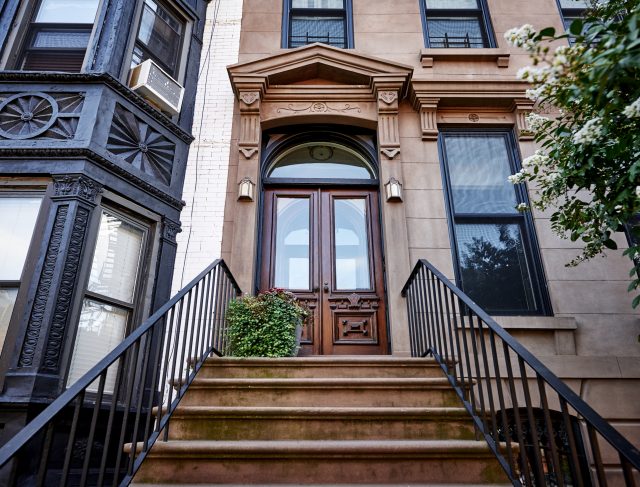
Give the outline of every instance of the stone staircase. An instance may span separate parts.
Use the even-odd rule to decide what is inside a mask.
[[[507,484],[506,477],[484,441],[476,441],[472,422],[437,364],[429,359],[409,359],[390,357],[338,357],[334,356],[284,359],[210,359],[197,376],[170,422],[169,441],[156,443],[135,478],[134,485],[197,484],[256,485],[282,484],[305,485],[468,485]]]

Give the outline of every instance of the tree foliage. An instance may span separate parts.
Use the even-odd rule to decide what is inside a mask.
[[[548,112],[549,117],[533,113],[527,119],[540,149],[532,156],[523,160],[523,169],[509,178],[512,183],[532,182],[537,189],[533,204],[538,208],[553,210],[551,221],[553,230],[560,235],[583,244],[582,253],[568,264],[573,265],[602,253],[605,248],[618,249],[611,235],[627,227],[636,241],[624,252],[632,261],[630,290],[636,294],[632,304],[635,308],[640,302],[639,287],[640,257],[640,227],[631,225],[640,211],[640,0],[611,0],[607,2],[593,0],[584,18],[572,22],[569,33],[557,34],[552,27],[537,31],[529,25],[510,30],[504,36],[509,42],[528,51],[534,64],[519,71],[518,76],[532,84],[526,95],[537,102],[538,112]]]

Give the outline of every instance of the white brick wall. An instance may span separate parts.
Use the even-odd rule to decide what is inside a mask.
[[[186,203],[181,215],[182,233],[178,234],[178,245],[172,295],[185,285],[211,262],[220,256],[224,210],[234,99],[225,66],[238,62],[238,56],[243,0],[212,0],[208,7],[197,96],[194,117],[193,134],[196,138],[191,145],[186,172],[183,197]]]

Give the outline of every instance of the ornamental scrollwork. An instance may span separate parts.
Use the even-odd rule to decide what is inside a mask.
[[[314,102],[301,108],[294,108],[294,104],[289,104],[285,107],[281,107],[277,109],[277,113],[286,112],[295,114],[302,113],[348,113],[354,111],[357,113],[361,113],[361,108],[347,103],[342,107],[337,108],[331,106],[324,102]]]
[[[182,232],[181,222],[175,222],[171,220],[165,218],[162,222],[162,238],[169,241],[173,243],[177,242],[176,238],[177,234]]]
[[[81,175],[66,175],[62,176],[54,176],[54,197],[78,197],[90,203],[95,203],[97,197],[103,190],[102,186],[91,179]]]
[[[45,139],[69,140],[74,138],[84,102],[84,93],[62,93],[50,94],[38,92],[32,93],[17,93],[4,98],[0,105],[0,137],[13,140],[36,139]]]
[[[395,101],[398,97],[398,96],[397,92],[393,91],[383,91],[379,93],[379,97],[382,101],[388,105],[389,105]]]
[[[106,148],[112,154],[129,163],[141,171],[165,184],[170,186],[175,152],[175,144],[149,124],[140,119],[120,105],[117,105],[115,110]]]

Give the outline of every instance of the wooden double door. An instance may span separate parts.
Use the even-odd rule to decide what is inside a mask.
[[[368,189],[317,188],[267,188],[264,193],[260,287],[262,291],[274,287],[290,290],[310,309],[310,315],[303,330],[301,355],[362,354],[387,354],[388,350],[378,192]]]

